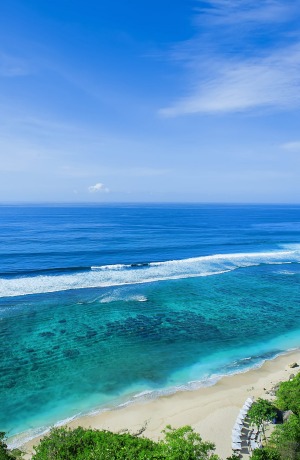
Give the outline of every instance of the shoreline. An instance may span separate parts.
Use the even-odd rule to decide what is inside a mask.
[[[180,391],[153,399],[133,402],[129,404],[106,411],[81,416],[64,425],[73,428],[78,426],[109,430],[115,432],[128,430],[135,434],[144,426],[143,436],[156,440],[162,437],[161,431],[169,424],[176,428],[185,425],[191,425],[201,436],[205,440],[214,442],[216,446],[216,453],[224,459],[231,454],[231,431],[239,411],[246,399],[250,396],[255,398],[262,397],[269,399],[274,399],[266,391],[270,390],[272,386],[281,381],[288,380],[290,375],[299,372],[300,368],[290,369],[289,364],[300,361],[300,348],[280,355],[273,359],[265,361],[260,368],[253,368],[245,372],[224,376],[213,385],[193,390]],[[44,435],[40,435],[23,444],[21,448],[26,451],[25,460],[30,459],[34,447]]]

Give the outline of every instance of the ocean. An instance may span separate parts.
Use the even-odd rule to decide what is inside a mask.
[[[0,206],[0,430],[14,437],[14,445],[45,431],[51,426],[81,415],[129,404],[140,399],[154,398],[183,389],[190,390],[215,383],[221,376],[245,371],[300,345],[300,205],[273,205],[123,204],[113,205]]]

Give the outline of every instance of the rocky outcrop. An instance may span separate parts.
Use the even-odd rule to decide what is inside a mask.
[[[288,420],[292,414],[294,413],[290,410],[286,411],[283,411],[282,413],[282,417],[283,423],[287,421],[288,421]]]

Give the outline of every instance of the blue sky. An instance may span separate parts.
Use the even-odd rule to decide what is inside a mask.
[[[2,0],[0,7],[0,201],[125,202],[177,201],[208,202],[300,202],[300,0],[172,0],[117,0],[52,0],[48,2],[37,0]]]

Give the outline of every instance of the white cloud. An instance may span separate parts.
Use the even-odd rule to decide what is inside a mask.
[[[91,193],[95,193],[102,192],[108,193],[109,191],[109,190],[104,184],[100,183],[95,183],[97,184],[88,187],[88,191]]]
[[[281,22],[293,14],[294,9],[297,8],[297,0],[293,2],[278,0],[264,0],[261,2],[256,2],[252,0],[206,0],[206,7],[200,7],[198,11],[210,14],[209,15],[211,20],[219,23],[228,24],[247,22],[253,23],[264,22],[268,23],[273,22]]]
[[[281,145],[281,148],[285,149],[283,150],[294,151],[299,151],[300,153],[300,141],[291,141],[293,142],[288,142]]]
[[[162,115],[168,117],[194,113],[232,112],[248,110],[258,107],[274,107],[285,108],[300,105],[300,46],[291,48],[283,50],[267,57],[246,59],[238,59],[227,62],[219,62],[217,74],[213,75],[209,81],[202,81],[201,75],[190,95],[183,97],[172,105],[159,111]],[[215,73],[215,66],[211,73]]]
[[[266,0],[262,3],[251,0],[207,0],[197,14],[197,34],[189,40],[179,44],[172,52],[172,58],[183,63],[186,69],[187,84],[181,97],[158,112],[164,117],[173,117],[186,114],[237,112],[263,108],[284,109],[300,106],[300,40],[297,31],[293,34],[291,29],[278,23],[290,21],[295,5],[300,7],[300,0],[296,0],[293,4],[279,0]],[[274,33],[275,22],[279,34]]]

